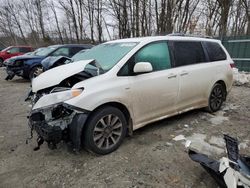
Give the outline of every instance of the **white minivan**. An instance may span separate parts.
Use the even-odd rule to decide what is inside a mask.
[[[206,38],[179,36],[159,36],[155,37],[133,38],[112,41],[101,44],[87,51],[75,62],[60,66],[44,72],[32,81],[33,105],[29,118],[29,126],[37,132],[39,145],[45,140],[50,148],[55,148],[57,143],[63,140],[71,144],[74,150],[78,150],[83,146],[88,150],[100,154],[107,154],[118,148],[127,134],[132,134],[133,131],[150,123],[197,108],[205,108],[212,113],[219,110],[232,86],[233,80],[232,68],[234,64],[228,53],[222,45],[220,41]]]

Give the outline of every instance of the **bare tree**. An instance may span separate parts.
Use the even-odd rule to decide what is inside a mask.
[[[249,37],[250,35],[250,0],[242,0],[243,4],[245,8],[245,9],[247,20],[248,25],[247,23],[247,29],[246,33]]]
[[[51,1],[51,5],[50,6],[54,16],[55,20],[58,33],[61,44],[62,43],[63,45],[64,41],[62,35],[62,34],[59,23],[56,9],[53,1]]]

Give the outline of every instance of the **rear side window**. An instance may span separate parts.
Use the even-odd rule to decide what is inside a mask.
[[[183,66],[187,65],[198,64],[196,63],[206,62],[206,60],[202,45],[201,46],[201,42],[191,41],[174,41],[173,44],[174,51],[175,67]]]
[[[227,57],[224,51],[218,43],[214,42],[204,42],[204,45],[208,53],[210,61],[215,61],[226,60]]]
[[[24,53],[25,53],[32,51],[28,48],[19,48],[19,52]]]
[[[134,61],[135,63],[140,62],[149,62],[152,64],[153,70],[153,71],[157,71],[167,69],[171,67],[169,52],[167,43],[165,42],[159,42],[157,43],[153,43],[146,46],[139,50],[134,57]]]

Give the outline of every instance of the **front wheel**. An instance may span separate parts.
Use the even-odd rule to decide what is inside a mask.
[[[221,107],[225,99],[226,93],[225,87],[221,84],[220,83],[216,83],[213,87],[212,89],[209,97],[207,110],[210,112],[214,112],[218,111]]]
[[[29,79],[31,80],[38,76],[43,72],[43,68],[40,66],[36,66],[32,68],[29,74]]]
[[[83,139],[86,149],[98,154],[102,154],[102,155],[110,153],[117,149],[121,144],[126,134],[127,128],[127,122],[124,115],[119,109],[112,107],[105,107],[98,110],[91,116],[86,125],[86,127],[83,134],[84,138]]]

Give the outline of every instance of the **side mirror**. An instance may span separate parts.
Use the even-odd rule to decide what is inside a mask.
[[[146,73],[151,72],[153,71],[153,67],[152,67],[151,63],[147,62],[139,62],[135,64],[134,69],[133,68],[134,73]]]
[[[6,51],[7,54],[11,54],[11,51],[9,50]]]

